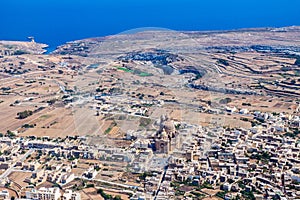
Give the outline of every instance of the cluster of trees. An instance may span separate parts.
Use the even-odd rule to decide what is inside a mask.
[[[218,59],[217,63],[227,66],[229,66],[230,65],[228,61],[224,59]]]
[[[260,161],[270,162],[269,161],[269,160],[271,157],[271,156],[268,152],[262,151],[264,152],[261,152],[257,154],[251,156],[252,159],[256,159]]]
[[[13,131],[7,130],[6,134],[0,133],[0,137],[4,137],[4,136],[8,137],[13,138],[16,136],[15,133],[11,132]]]
[[[147,175],[148,176],[152,176],[154,175],[150,172],[145,172],[139,175],[139,177],[140,180],[146,180]]]
[[[32,115],[33,113],[33,111],[27,110],[25,110],[25,111],[17,113],[18,119],[24,119]]]
[[[98,189],[97,192],[99,194],[106,200],[122,200],[120,196],[116,196],[114,197],[111,195],[105,193],[102,189]]]
[[[35,124],[26,124],[22,125],[22,128],[33,128],[37,125]]]

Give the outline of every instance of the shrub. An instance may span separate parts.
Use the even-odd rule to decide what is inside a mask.
[[[222,104],[227,104],[231,102],[232,101],[230,97],[229,99],[228,97],[224,99],[221,99],[219,103]]]

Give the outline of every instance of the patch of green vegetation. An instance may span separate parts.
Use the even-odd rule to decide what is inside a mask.
[[[180,187],[180,183],[178,182],[171,182],[170,185],[172,187],[175,189],[178,189]]]
[[[88,184],[87,183],[86,188],[92,188],[96,186],[93,184]]]
[[[39,118],[43,119],[47,119],[51,117],[50,115],[43,115]]]
[[[223,199],[226,197],[224,196],[228,193],[225,191],[221,191],[217,193],[216,196]]]
[[[256,118],[256,120],[260,123],[265,123],[265,120],[260,118]]]
[[[181,126],[181,124],[176,124],[175,127],[176,130],[179,130]]]
[[[206,182],[199,186],[200,188],[201,189],[205,188],[209,189],[213,189],[212,185]]]
[[[254,155],[254,159],[260,160],[263,161],[268,162],[271,157],[271,155],[267,152],[264,152]]]
[[[98,74],[102,74],[103,72],[103,70],[97,70],[96,73]]]
[[[232,100],[232,99],[227,97],[227,98],[222,99],[218,102],[221,104],[227,104],[231,102]]]
[[[285,137],[289,137],[294,138],[298,135],[293,134],[295,133],[288,132],[284,134]]]
[[[0,100],[0,104],[4,102],[3,100]]]
[[[261,123],[257,121],[251,121],[251,126],[254,127],[258,125],[261,125]]]
[[[58,123],[57,121],[54,121],[50,123],[49,126],[52,126]]]
[[[145,172],[139,175],[140,180],[146,180],[147,175],[148,176],[152,176],[154,175],[150,172]]]
[[[295,65],[296,65],[300,66],[300,58],[297,58],[294,64]]]
[[[142,72],[138,75],[142,77],[153,76],[153,74],[145,72]]]
[[[247,118],[241,117],[240,120],[248,122],[250,120]]]
[[[29,54],[29,53],[23,50],[17,50],[12,54],[14,55],[18,55]]]
[[[117,69],[125,72],[132,72],[134,71],[127,68],[123,67],[115,66]]]
[[[13,131],[7,130],[6,136],[10,138],[14,138],[16,136],[15,133],[11,132]]]
[[[97,194],[99,194],[106,200],[121,200],[121,197],[117,195],[118,196],[113,197],[112,195],[107,194],[102,190],[104,189],[98,189],[97,192]]]
[[[62,187],[57,183],[55,183],[51,186],[54,187],[58,187],[56,188],[62,189]]]
[[[113,121],[110,126],[110,127],[105,130],[104,133],[105,134],[109,134],[110,132],[113,128],[113,127],[117,126],[117,123],[114,121]]]
[[[153,74],[147,72],[143,72],[139,70],[132,70],[125,67],[114,66],[117,68],[117,69],[122,71],[135,74],[142,77],[152,76]]]
[[[175,192],[175,196],[183,196],[185,193],[186,192],[178,190]]]
[[[97,69],[99,66],[99,64],[93,64],[91,65],[90,65],[86,68],[89,69]]]
[[[254,192],[249,192],[243,191],[241,192],[243,197],[250,200],[255,200],[256,199],[253,193]]]
[[[144,127],[148,127],[146,126],[150,125],[151,121],[151,119],[147,118],[140,118],[140,122],[139,126]]]
[[[279,75],[286,79],[290,77],[291,77],[291,75],[286,73],[279,73]]]
[[[230,65],[228,61],[224,59],[218,59],[217,62],[219,64],[226,65],[224,66],[229,66]]]
[[[287,66],[284,66],[280,68],[281,71],[286,72],[290,71],[291,69],[291,68]]]
[[[15,48],[11,45],[3,45],[3,47],[8,49],[12,49]]]
[[[298,129],[290,129],[294,132],[288,132],[283,135],[287,137],[295,138],[300,134],[300,130]]]
[[[24,128],[34,128],[35,125],[33,124],[25,124],[21,127]]]
[[[239,180],[238,185],[241,189],[245,189],[246,186],[245,185],[241,180],[240,182]]]
[[[152,107],[154,105],[152,104],[142,104],[142,106],[147,107]]]
[[[300,70],[294,70],[295,76],[298,76],[296,77],[300,76]]]
[[[189,192],[198,198],[196,199],[202,198],[200,197],[205,197],[205,195],[195,191],[194,191]]]
[[[105,134],[109,134],[112,129],[112,127],[107,128],[104,132]]]

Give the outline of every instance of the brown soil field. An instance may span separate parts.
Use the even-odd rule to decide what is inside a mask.
[[[19,184],[20,186],[24,187],[28,186],[28,183],[24,182],[24,180],[32,175],[32,173],[28,172],[12,172],[8,177],[10,180],[14,182]]]
[[[87,188],[85,189],[84,189],[80,191],[81,197],[82,200],[92,200],[90,199],[97,200],[104,200],[103,196],[102,198],[101,195],[97,194],[97,192],[95,188]]]

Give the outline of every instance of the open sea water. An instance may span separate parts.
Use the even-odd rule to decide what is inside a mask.
[[[68,41],[92,37],[111,35],[137,28],[146,27],[157,27],[175,30],[222,30],[257,27],[279,27],[296,25],[300,25],[300,0],[0,0],[0,40],[27,40],[27,36],[34,36],[36,41],[48,44],[53,48]]]

